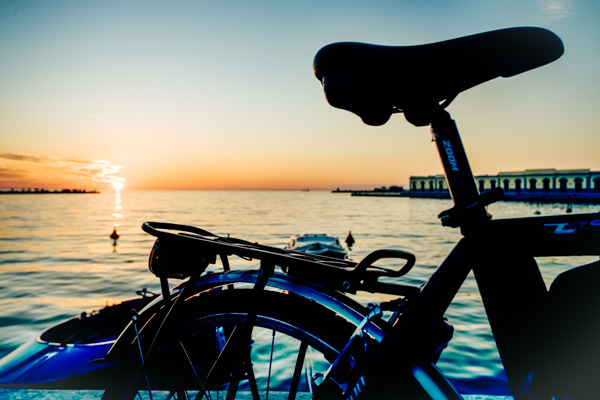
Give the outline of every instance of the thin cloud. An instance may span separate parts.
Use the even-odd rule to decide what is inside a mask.
[[[124,178],[117,175],[123,167],[106,160],[93,160],[83,167],[85,171],[89,171],[93,175],[93,179],[103,182],[110,183],[120,182],[124,182]]]
[[[550,21],[568,18],[571,14],[572,8],[571,4],[571,0],[542,0],[540,3],[544,18],[546,20]]]
[[[7,153],[2,153],[1,155],[0,153],[0,158],[16,161],[37,162],[43,162],[47,159],[30,155],[23,154]]]
[[[12,180],[17,179],[21,179],[26,176],[26,173],[20,170],[11,168],[8,168],[0,166],[0,179],[8,179]]]
[[[107,160],[96,159],[88,161],[83,160],[61,159],[53,157],[14,153],[0,153],[0,158],[8,161],[9,166],[0,166],[0,178],[5,178],[19,179],[23,180],[25,185],[29,182],[38,184],[42,181],[54,180],[59,178],[63,181],[74,181],[74,183],[87,182],[97,182],[112,184],[116,182],[124,182],[125,178],[118,175],[123,167],[115,164]]]

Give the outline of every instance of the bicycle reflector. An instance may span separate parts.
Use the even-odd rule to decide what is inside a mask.
[[[216,254],[203,251],[203,248],[192,242],[188,243],[181,240],[170,240],[163,238],[156,240],[150,253],[149,262],[149,268],[152,273],[158,277],[181,279],[199,275],[211,264],[216,263]]]

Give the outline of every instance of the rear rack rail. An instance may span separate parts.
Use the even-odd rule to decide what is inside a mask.
[[[417,287],[400,284],[379,282],[380,277],[399,277],[408,273],[415,263],[415,255],[404,251],[387,249],[373,251],[359,262],[338,259],[278,248],[231,237],[222,237],[193,226],[159,222],[145,222],[142,226],[143,230],[157,238],[150,259],[150,270],[162,279],[171,278],[184,279],[190,276],[199,275],[211,264],[215,264],[218,254],[226,270],[230,268],[228,257],[235,256],[249,261],[258,260],[264,265],[280,267],[287,275],[343,292],[353,294],[360,290],[370,292],[405,296],[420,291]],[[386,258],[403,259],[403,264],[398,268],[383,268],[373,265],[377,261]]]

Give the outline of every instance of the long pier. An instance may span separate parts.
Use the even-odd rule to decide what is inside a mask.
[[[570,191],[564,192],[557,190],[545,192],[541,191],[519,191],[511,190],[505,192],[504,201],[513,201],[539,203],[555,203],[578,204],[600,204],[600,193],[593,191],[581,191],[583,192]],[[393,197],[412,198],[435,199],[450,199],[451,197],[448,190],[412,190],[392,191],[381,188],[372,190],[333,190],[332,193],[348,193],[352,196],[373,197]]]

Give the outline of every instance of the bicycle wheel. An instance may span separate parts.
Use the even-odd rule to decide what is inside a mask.
[[[318,303],[287,292],[256,291],[249,289],[215,290],[189,298],[179,307],[177,316],[146,363],[146,369],[132,382],[105,390],[105,398],[140,398],[157,399],[161,398],[240,399],[294,399],[311,398],[315,380],[328,369],[355,329],[354,325]]]

